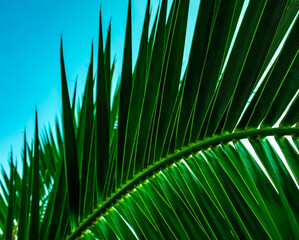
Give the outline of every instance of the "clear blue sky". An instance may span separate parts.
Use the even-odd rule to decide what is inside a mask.
[[[56,115],[60,116],[61,108],[59,50],[60,36],[63,32],[64,54],[69,88],[72,93],[75,80],[78,76],[79,96],[83,91],[90,55],[91,41],[95,44],[95,53],[97,53],[99,9],[102,8],[103,28],[105,37],[110,19],[112,23],[112,57],[115,56],[117,60],[114,79],[118,78],[121,69],[128,0],[91,0],[85,1],[81,0],[0,0],[0,163],[7,167],[7,161],[10,155],[10,149],[13,148],[14,156],[20,159],[22,146],[24,128],[26,127],[28,141],[31,142],[34,130],[34,111],[36,106],[38,111],[40,130],[49,124],[53,125]],[[133,54],[134,62],[136,58],[147,0],[132,0]],[[190,47],[192,31],[196,17],[199,0],[190,0],[190,25],[187,31],[186,57]],[[156,12],[159,0],[151,0],[152,12]]]

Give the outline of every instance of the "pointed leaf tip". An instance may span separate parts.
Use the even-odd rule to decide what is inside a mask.
[[[37,109],[35,112],[35,131],[34,148],[33,169],[32,180],[31,178],[32,184],[32,197],[31,212],[30,227],[29,238],[32,239],[39,239],[39,225],[40,221],[39,204],[39,196],[40,192],[39,187],[40,187],[39,168],[39,149],[38,128],[38,120]]]

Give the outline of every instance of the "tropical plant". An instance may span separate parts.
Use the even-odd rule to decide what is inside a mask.
[[[97,74],[93,77],[93,48],[82,104],[76,104],[76,87],[71,103],[69,97],[61,41],[61,53],[62,117],[63,127],[62,134],[57,120],[55,135],[50,128],[39,137],[37,114],[34,144],[28,146],[25,133],[22,178],[18,172],[11,156],[10,178],[3,169],[2,194],[0,198],[0,226],[4,239],[67,239],[81,238],[88,239],[293,239],[299,238],[299,223],[298,182],[299,178],[298,149],[298,113],[299,64],[298,57],[299,31],[298,22],[299,0],[251,0],[248,4],[241,25],[239,21],[245,1],[219,0],[201,0],[187,67],[182,67],[189,4],[189,0],[174,0],[167,17],[167,1],[163,0],[155,17],[153,26],[150,32],[150,0],[147,5],[137,62],[132,70],[132,57],[131,0],[129,2],[121,79],[111,103],[111,81],[114,70],[110,57],[111,29],[109,25],[105,47],[103,43],[102,24],[100,17]]]

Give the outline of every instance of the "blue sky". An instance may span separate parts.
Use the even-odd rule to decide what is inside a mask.
[[[70,93],[73,89],[75,80],[78,76],[79,97],[83,91],[90,55],[91,41],[95,44],[95,54],[97,50],[99,10],[102,9],[104,35],[106,32],[110,19],[112,23],[112,57],[116,57],[117,61],[114,79],[118,78],[121,69],[128,0],[122,0],[25,0],[0,0],[0,114],[0,163],[7,167],[11,146],[15,157],[20,160],[24,128],[26,127],[28,141],[31,142],[34,130],[34,112],[36,106],[38,111],[40,130],[49,124],[53,126],[56,114],[60,119],[61,108],[59,46],[61,33],[63,33],[65,63]],[[145,9],[147,0],[132,0],[133,57],[134,62],[137,55]],[[190,24],[187,30],[187,41],[185,57],[187,56],[197,12],[199,0],[190,0]],[[160,0],[151,0],[152,13],[155,13]]]

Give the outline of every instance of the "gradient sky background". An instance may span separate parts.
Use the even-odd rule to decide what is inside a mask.
[[[105,38],[110,19],[112,23],[112,56],[117,58],[114,80],[118,78],[122,64],[122,60],[125,30],[128,0],[25,0],[0,0],[0,162],[6,169],[12,147],[15,159],[20,159],[23,146],[23,133],[26,126],[27,138],[28,142],[31,143],[34,131],[34,112],[36,106],[38,111],[40,133],[45,126],[54,125],[56,114],[60,119],[61,109],[60,66],[59,53],[60,36],[63,32],[64,54],[69,90],[72,95],[76,78],[78,77],[78,94],[82,96],[90,57],[91,42],[93,41],[95,46],[94,53],[97,54],[99,10],[102,9],[103,30]],[[136,60],[147,0],[132,0],[133,62]],[[185,59],[188,55],[199,4],[199,0],[190,0],[189,23],[187,30],[187,39],[185,49]],[[159,0],[151,0],[152,13],[156,13]]]

